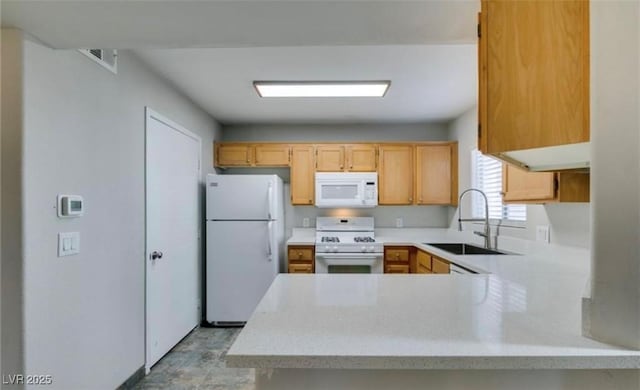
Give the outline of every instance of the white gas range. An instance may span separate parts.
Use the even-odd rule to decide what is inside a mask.
[[[315,258],[315,273],[383,273],[383,244],[375,241],[374,230],[374,218],[370,217],[318,217],[316,223]]]

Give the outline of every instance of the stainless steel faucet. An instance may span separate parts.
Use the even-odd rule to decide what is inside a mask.
[[[484,238],[484,245],[486,249],[492,249],[491,244],[490,234],[489,215],[488,200],[486,195],[483,191],[474,188],[470,188],[462,192],[459,197],[459,216],[458,220],[459,226],[459,231],[463,230],[462,226],[462,222],[485,222],[484,232],[474,231],[473,233]],[[480,193],[483,197],[485,202],[485,219],[477,218],[469,218],[465,219],[461,218],[462,216],[462,200],[465,194],[472,191]]]

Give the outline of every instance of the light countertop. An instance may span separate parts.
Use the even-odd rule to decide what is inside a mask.
[[[426,242],[469,242],[471,238],[446,229],[376,229],[376,240],[389,244],[415,245],[462,266],[484,273],[476,275],[333,275],[328,274],[300,275],[281,274],[276,279],[227,354],[227,365],[232,367],[280,368],[489,369],[517,369],[640,368],[640,352],[597,342],[581,335],[581,300],[589,275],[589,259],[587,250],[535,244],[505,239],[503,248],[523,255],[457,256],[422,244]],[[294,232],[293,243],[305,244]]]

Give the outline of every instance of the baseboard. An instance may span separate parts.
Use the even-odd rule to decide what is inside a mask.
[[[131,389],[139,382],[144,378],[145,374],[145,367],[143,366],[138,369],[127,379],[118,387],[117,386],[117,390],[127,390]]]

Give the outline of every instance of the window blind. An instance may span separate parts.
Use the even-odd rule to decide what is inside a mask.
[[[483,191],[487,196],[489,208],[489,218],[517,221],[526,221],[526,205],[503,204],[501,195],[502,187],[502,163],[495,159],[484,155],[475,149],[472,153],[472,168],[473,186]],[[477,193],[473,193],[472,204],[472,213],[475,218],[485,218],[485,213],[484,200],[481,195]]]

